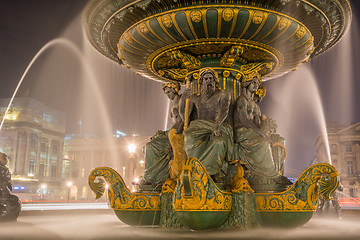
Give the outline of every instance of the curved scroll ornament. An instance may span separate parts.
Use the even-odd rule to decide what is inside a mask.
[[[232,201],[232,194],[228,192],[221,191],[215,184],[203,166],[198,159],[194,158],[188,158],[184,165],[183,172],[180,177],[175,191],[173,208],[174,206],[174,211],[197,211],[201,210],[206,211],[231,211]]]
[[[109,190],[108,194],[111,208],[115,210],[154,211],[160,211],[160,195],[155,193],[149,193],[143,194],[137,193],[133,193],[126,187],[122,178],[114,169],[106,167],[100,167],[94,169],[90,174],[88,178],[88,182],[91,189],[96,195],[96,199],[100,198],[104,194],[105,190],[105,180],[109,185]]]
[[[335,168],[331,165],[322,163],[313,165],[306,169],[293,185],[286,191],[278,193],[255,193],[256,199],[257,211],[284,212],[288,211],[305,212],[314,212],[317,207],[319,196],[319,194],[326,199],[330,199],[330,195],[336,190],[339,184],[339,175]]]

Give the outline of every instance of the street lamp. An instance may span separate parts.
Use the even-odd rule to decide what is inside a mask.
[[[72,184],[72,183],[70,180],[67,184],[68,188],[68,197],[67,202],[69,205],[70,197],[70,191]]]
[[[132,144],[129,144],[128,147],[129,153],[131,154],[135,153],[136,149],[136,145]]]

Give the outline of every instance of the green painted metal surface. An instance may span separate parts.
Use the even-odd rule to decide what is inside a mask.
[[[141,225],[157,225],[159,224],[160,216],[160,211],[132,211],[126,210],[128,211],[118,210],[114,210],[115,213],[118,218],[123,222],[129,225],[136,225],[134,226]]]

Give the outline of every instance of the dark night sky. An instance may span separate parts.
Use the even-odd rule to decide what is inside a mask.
[[[166,115],[166,98],[162,93],[160,84],[145,79],[117,65],[99,54],[84,41],[80,27],[81,12],[87,1],[83,0],[0,0],[0,79],[1,83],[0,98],[9,98],[30,61],[41,48],[51,40],[60,37],[68,39],[94,59],[92,67],[100,84],[98,88],[101,93],[113,127],[129,133],[135,132],[140,134],[151,135],[158,129],[163,129]],[[334,120],[344,124],[360,121],[359,101],[360,56],[359,20],[360,0],[352,0],[353,20],[349,36],[327,52],[300,67],[298,71],[290,73],[281,78],[267,82],[268,95],[263,102],[263,112],[277,120],[280,133],[284,135],[290,145],[302,147],[290,147],[293,153],[293,160],[290,154],[288,159],[292,168],[304,168],[297,162],[309,163],[314,156],[314,149],[304,154],[304,148],[312,148],[320,127],[305,113],[309,108],[306,101],[284,99],[286,95],[295,95],[301,91],[297,91],[296,78],[305,78],[307,71],[312,71],[317,80],[324,109],[326,121]],[[40,57],[30,70],[21,87],[18,96],[22,96],[28,88],[31,97],[42,101],[49,106],[67,112],[67,133],[79,132],[78,120],[83,119],[83,131],[98,133],[102,131],[99,122],[106,113],[102,112],[102,106],[93,88],[88,91],[91,76],[81,73],[79,60],[64,47],[52,48]],[[287,111],[286,102],[295,102]],[[303,85],[310,85],[305,80]],[[284,108],[287,112],[278,111]],[[306,135],[298,134],[305,131]],[[343,68],[342,72],[336,69]]]

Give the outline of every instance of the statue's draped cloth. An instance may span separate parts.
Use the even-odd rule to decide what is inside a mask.
[[[244,161],[246,163],[246,167],[250,168],[251,170],[260,175],[272,178],[278,176],[278,173],[276,169],[274,164],[270,142],[265,139],[259,134],[252,129],[243,127],[241,127],[235,131],[234,158]]]
[[[190,123],[188,128],[184,132],[184,145],[185,151],[188,157],[193,157],[199,159],[206,169],[210,175],[214,175],[220,172],[226,162],[232,161],[233,137],[233,132],[232,128],[230,124],[226,123],[221,124],[220,128],[221,136],[212,136],[214,131],[214,127],[215,123],[209,121],[203,120],[195,120]]]
[[[169,161],[173,158],[173,154],[171,146],[168,137],[168,132],[164,132],[163,134],[156,135],[151,141],[146,144],[145,149],[145,166],[144,179],[150,182],[154,185],[157,185],[166,181],[167,178],[169,178]]]

